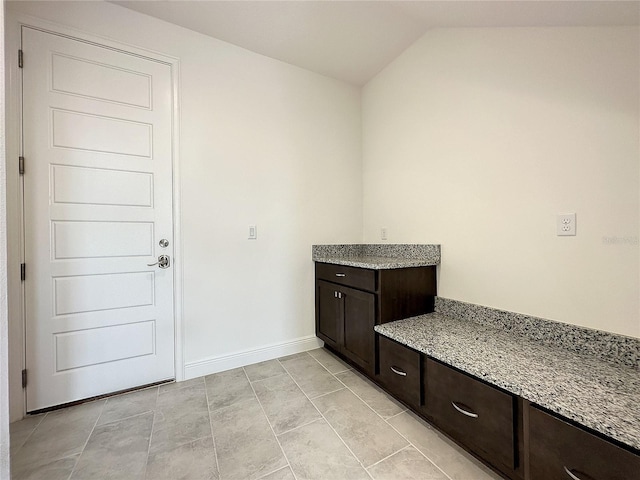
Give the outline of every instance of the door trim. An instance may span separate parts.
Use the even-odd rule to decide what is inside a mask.
[[[17,157],[23,152],[22,111],[22,86],[21,73],[17,61],[17,53],[21,46],[22,26],[52,34],[66,37],[124,52],[170,65],[172,85],[172,178],[174,245],[174,280],[173,285],[174,307],[174,364],[176,381],[185,380],[183,304],[183,256],[181,222],[180,132],[180,59],[27,15],[9,13],[6,18],[6,32],[5,57],[7,64],[8,79],[6,101],[7,116],[6,121],[7,195],[8,268],[9,344],[14,347],[9,352],[10,370],[9,375],[10,421],[20,420],[26,414],[26,392],[21,385],[21,372],[25,365],[26,349],[26,339],[25,335],[26,321],[24,304],[25,296],[19,273],[20,265],[24,260],[24,229],[22,184],[18,171]]]

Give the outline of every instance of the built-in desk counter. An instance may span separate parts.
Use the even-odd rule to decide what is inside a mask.
[[[538,342],[491,327],[434,313],[375,326],[376,332],[476,377],[636,449],[640,450],[640,373],[637,368],[608,362]]]

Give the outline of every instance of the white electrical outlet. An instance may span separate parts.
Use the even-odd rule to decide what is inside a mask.
[[[381,231],[381,240],[387,240],[387,229],[386,227],[382,227],[380,233]]]
[[[576,236],[576,213],[571,213],[569,214],[557,214],[557,236]]]

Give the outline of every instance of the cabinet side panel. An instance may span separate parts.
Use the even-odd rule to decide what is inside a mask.
[[[379,288],[380,296],[379,302],[380,314],[380,323],[386,323],[392,321],[432,312],[434,311],[434,299],[437,293],[436,284],[436,266],[380,270]]]

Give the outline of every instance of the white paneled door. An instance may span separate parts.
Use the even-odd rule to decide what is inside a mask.
[[[108,47],[24,27],[22,31],[23,68],[24,210],[27,412],[173,378],[174,365],[172,169],[172,78],[170,65]],[[170,261],[166,269],[154,264],[162,254]]]

